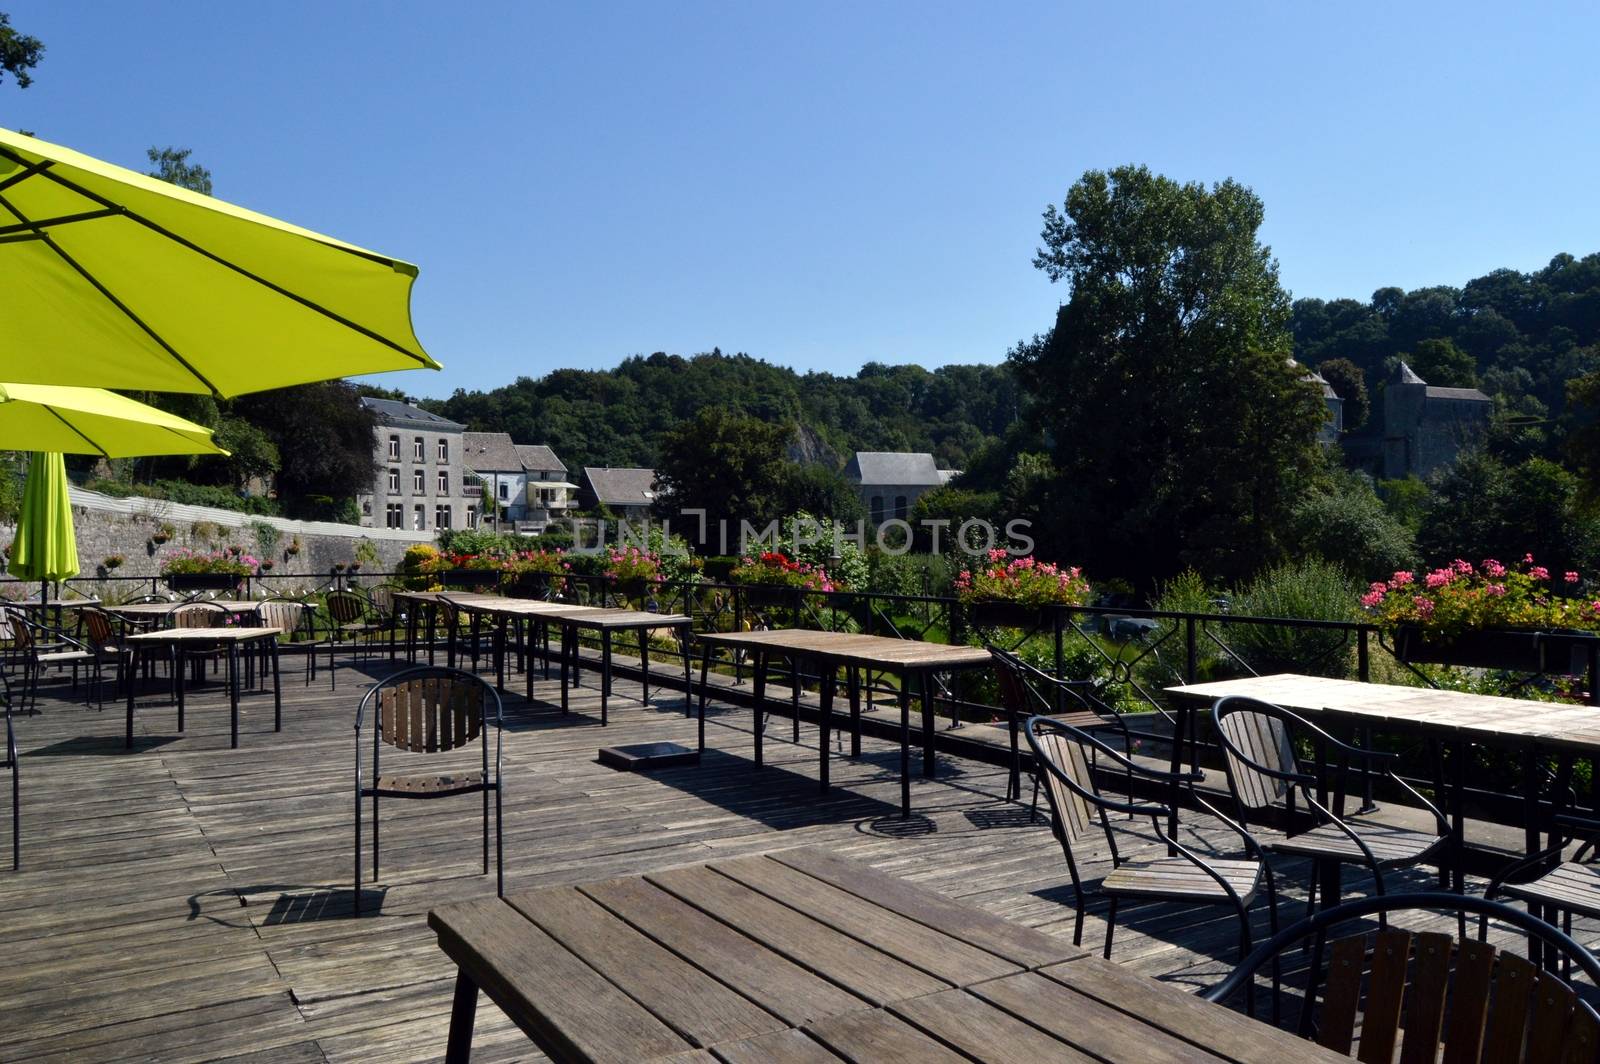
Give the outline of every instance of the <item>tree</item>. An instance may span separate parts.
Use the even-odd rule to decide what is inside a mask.
[[[1099,576],[1123,576],[1150,585],[1192,564],[1221,576],[1245,573],[1282,553],[1281,534],[1304,473],[1317,462],[1316,436],[1327,415],[1319,392],[1289,360],[1289,303],[1269,250],[1255,238],[1264,214],[1260,198],[1231,180],[1211,186],[1179,183],[1130,165],[1110,172],[1089,171],[1069,190],[1063,209],[1047,208],[1036,266],[1072,289],[1044,343],[1020,346],[1009,359],[1026,387],[1040,402],[1040,416],[1054,443],[1053,526],[1033,532],[1054,554]]]
[[[779,480],[776,509],[784,516],[802,512],[821,518],[830,519],[853,529],[866,516],[860,495],[854,485],[837,472],[822,465],[785,461]]]
[[[741,520],[760,525],[780,517],[785,483],[789,474],[784,453],[793,434],[792,426],[731,412],[721,406],[708,406],[663,436],[655,469],[659,495],[657,510],[663,517],[675,518],[682,509],[704,509],[711,529],[721,520],[729,521],[730,534],[736,534]]]
[[[910,518],[919,550],[932,550],[936,541],[939,553],[952,554],[962,550],[955,538],[966,521],[973,520],[986,522],[995,530],[996,542],[1004,535],[1006,521],[1001,512],[1002,497],[1000,491],[979,491],[945,484],[924,493],[913,506]],[[982,534],[969,532],[970,546],[981,549],[985,541]],[[937,534],[922,522],[943,521],[947,524]]]
[[[1582,502],[1590,508],[1600,510],[1600,370],[1569,381],[1566,386],[1567,408],[1565,454],[1580,476]]]
[[[157,168],[147,174],[209,197],[212,193],[211,171],[202,166],[188,162],[192,149],[180,149],[170,146],[159,149],[153,146],[146,151],[150,162]]]
[[[1343,422],[1345,430],[1352,431],[1361,428],[1367,421],[1370,414],[1370,400],[1362,370],[1347,358],[1332,358],[1317,365],[1317,371],[1329,384],[1343,402]]]
[[[10,73],[20,89],[27,89],[32,83],[31,70],[36,67],[42,57],[45,47],[37,38],[19,33],[11,27],[9,15],[0,11],[0,72]],[[0,83],[4,80],[0,73]]]
[[[1473,358],[1448,339],[1435,338],[1419,341],[1411,355],[1403,357],[1423,380],[1432,385],[1450,387],[1472,388],[1477,386],[1476,367]]]
[[[1553,572],[1590,569],[1600,548],[1600,524],[1578,507],[1579,479],[1551,461],[1536,457],[1513,467],[1482,451],[1469,454],[1438,482],[1435,501],[1419,528],[1417,540],[1425,564],[1442,565],[1461,557],[1475,562],[1490,556],[1508,564],[1530,553]]]
[[[282,462],[276,485],[287,515],[326,518],[350,513],[355,495],[371,491],[378,468],[374,453],[374,415],[361,404],[357,389],[345,381],[329,381],[257,393],[232,400],[234,412],[259,427],[277,448]]]
[[[1290,532],[1297,557],[1316,555],[1343,568],[1349,575],[1364,580],[1385,579],[1398,569],[1410,569],[1416,563],[1416,548],[1411,531],[1387,509],[1368,483],[1357,474],[1340,473],[1329,479],[1327,491],[1310,491],[1292,509]]]

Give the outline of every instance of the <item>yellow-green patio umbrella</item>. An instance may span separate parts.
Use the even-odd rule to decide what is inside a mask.
[[[8,567],[11,574],[23,580],[57,581],[68,579],[80,572],[63,454],[59,453],[34,453],[30,461],[21,509]]]
[[[211,430],[172,414],[102,389],[0,382],[0,450],[28,450],[100,455],[108,458],[143,456],[191,454],[228,454],[213,442]]]
[[[0,128],[0,376],[20,382],[232,395],[352,375],[439,365],[421,347],[410,322],[409,298],[417,267],[40,140]]]

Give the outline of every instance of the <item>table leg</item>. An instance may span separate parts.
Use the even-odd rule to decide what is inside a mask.
[[[178,731],[182,734],[185,730],[185,678],[183,674],[185,670],[185,662],[180,648],[174,648],[176,659],[174,670],[178,719]]]
[[[414,601],[408,605],[406,619],[406,652],[409,665],[416,665],[417,651],[418,616],[421,609],[420,603]]]
[[[692,671],[692,653],[690,645],[690,638],[691,632],[687,627],[681,632],[680,645],[684,670],[685,718],[690,715],[693,696]]]
[[[792,742],[798,744],[800,740],[800,728],[799,713],[801,662],[798,655],[789,655],[791,694]]]
[[[900,720],[900,763],[901,785],[901,819],[908,819],[910,808],[910,727],[909,720],[911,699],[910,690],[911,677],[908,673],[902,680],[899,696]]]
[[[227,677],[230,711],[230,748],[238,748],[239,693],[238,678],[238,647],[236,641],[229,641],[227,653]]]
[[[446,1064],[469,1064],[474,1023],[478,997],[478,988],[464,970],[459,970],[455,988],[446,1053]]]
[[[1181,788],[1177,780],[1183,766],[1182,751],[1185,736],[1189,728],[1195,726],[1191,720],[1192,708],[1185,700],[1176,707],[1174,717],[1174,731],[1169,769],[1173,780],[1169,796],[1170,808],[1167,830],[1169,838],[1177,839],[1177,810],[1179,806]],[[1169,844],[1168,849],[1168,856],[1177,856],[1176,848]]]
[[[560,660],[561,708],[563,716],[569,714],[569,695],[568,626],[562,625],[558,643],[558,649]]]
[[[757,649],[752,692],[755,713],[754,728],[755,762],[757,767],[763,766],[764,756],[763,744],[764,736],[764,706],[767,675],[768,656]]]
[[[428,666],[435,666],[435,649],[437,614],[437,606],[434,602],[428,605],[428,614],[426,626],[426,632],[428,652]]]
[[[601,698],[602,726],[608,726],[608,702],[612,684],[612,646],[611,631],[608,627],[602,631],[602,659]]]
[[[130,750],[133,745],[133,725],[135,706],[135,695],[143,651],[140,644],[134,642],[131,654],[127,682],[125,748]]]
[[[820,677],[821,686],[820,695],[820,772],[819,779],[821,792],[825,793],[829,790],[830,782],[829,775],[831,735],[831,722],[836,682],[834,671],[829,665],[824,664],[821,669],[826,674]]]
[[[500,693],[505,694],[505,668],[506,646],[505,632],[506,624],[502,622],[494,625],[493,632],[493,652],[496,675],[496,686]]]
[[[648,639],[647,630],[640,628],[637,633],[640,647],[642,696],[642,701],[648,705],[649,699],[649,666]]]
[[[934,778],[936,770],[935,737],[935,718],[933,700],[932,674],[924,673],[919,678],[923,735],[923,774],[925,778]]]
[[[269,641],[274,692],[274,732],[281,732],[282,714],[280,664],[280,656],[277,638],[273,637]]]
[[[847,687],[849,702],[851,725],[851,756],[858,759],[861,754],[861,696],[860,673],[856,666],[852,665],[847,668]]]

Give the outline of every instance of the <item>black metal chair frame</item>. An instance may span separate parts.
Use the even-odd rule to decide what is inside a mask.
[[[171,648],[171,667],[174,686],[174,698],[177,698],[177,685],[184,682],[185,666],[194,665],[196,682],[204,682],[205,664],[210,661],[214,675],[228,655],[226,649],[220,644]],[[230,619],[228,610],[214,601],[197,595],[175,604],[165,620],[173,627],[184,627],[179,621],[179,614],[193,610],[211,620],[207,625],[188,625],[192,627],[226,627]]]
[[[23,693],[18,706],[19,711],[32,714],[38,711],[38,687],[44,668],[71,664],[73,688],[77,686],[79,665],[87,665],[92,669],[97,665],[95,653],[81,641],[69,636],[60,630],[28,617],[18,610],[9,610],[7,619],[12,628],[15,657],[21,658]],[[56,653],[68,655],[74,660],[57,662],[45,661],[42,656]]]
[[[315,677],[317,640],[313,620],[313,611],[305,600],[283,596],[271,596],[258,602],[251,621],[257,627],[268,627],[263,607],[283,605],[294,607],[295,619],[290,627],[284,631],[283,636],[288,641],[287,645],[303,648],[305,659],[305,682],[308,687]],[[305,636],[304,640],[295,641],[296,634]],[[264,683],[265,671],[263,667],[262,677]]]
[[[1281,797],[1285,813],[1283,842],[1258,842],[1263,850],[1304,857],[1297,847],[1292,853],[1280,848],[1303,832],[1297,832],[1296,797],[1297,793],[1319,824],[1333,825],[1359,850],[1360,858],[1334,850],[1311,858],[1312,866],[1307,905],[1309,911],[1315,909],[1322,862],[1337,864],[1360,861],[1373,875],[1376,896],[1385,895],[1383,871],[1422,863],[1448,845],[1451,837],[1449,822],[1436,806],[1390,768],[1400,753],[1363,749],[1343,742],[1296,713],[1273,704],[1242,696],[1229,696],[1214,703],[1212,717],[1238,822],[1247,832],[1252,824],[1249,810],[1269,808]],[[1439,837],[1432,845],[1402,859],[1379,859],[1364,838],[1311,792],[1328,790],[1325,779],[1301,769],[1294,748],[1297,729],[1302,737],[1309,735],[1317,753],[1318,767],[1326,766],[1329,749],[1339,754],[1331,805],[1341,810],[1349,793],[1347,785],[1353,760],[1384,766],[1381,772],[1434,816]],[[1293,772],[1260,763],[1238,747],[1224,726],[1225,718],[1237,712],[1255,712],[1277,721],[1285,728],[1288,750],[1296,766]],[[1282,792],[1264,805],[1253,806],[1242,797],[1242,781],[1238,778],[1233,759],[1282,786]]]
[[[363,647],[370,649],[370,642],[362,637],[388,630],[391,643],[391,656],[396,632],[392,614],[386,622],[377,620],[379,613],[366,591],[354,588],[328,590],[323,601],[328,614],[328,632],[326,642],[329,654],[330,689],[336,689],[337,673],[336,653],[340,646],[348,645],[357,661]],[[335,607],[336,603],[355,603],[355,608],[349,611],[343,605]]]
[[[1377,914],[1381,928],[1387,926],[1387,914],[1400,910],[1450,911],[1457,915],[1459,926],[1464,926],[1466,914],[1479,916],[1479,940],[1484,940],[1487,921],[1491,917],[1511,926],[1563,956],[1570,963],[1574,963],[1592,980],[1600,986],[1600,963],[1591,952],[1556,927],[1514,906],[1471,895],[1439,891],[1402,893],[1353,899],[1314,913],[1285,928],[1254,949],[1224,980],[1199,995],[1221,1005],[1248,986],[1247,1007],[1253,1009],[1255,975],[1269,962],[1274,965],[1274,1006],[1282,988],[1277,964],[1285,950],[1311,940],[1314,944],[1309,978],[1295,1028],[1303,1038],[1312,1033],[1312,1013],[1321,978],[1322,961],[1330,928],[1345,922]],[[1595,1010],[1580,998],[1578,1003],[1593,1014]]]
[[[1568,813],[1557,813],[1552,819],[1552,828],[1569,828],[1569,832],[1552,831],[1553,843],[1544,849],[1515,861],[1490,880],[1484,896],[1492,901],[1498,894],[1516,898],[1529,905],[1531,914],[1544,920],[1543,910],[1558,910],[1561,914],[1561,930],[1570,936],[1574,912],[1591,916],[1600,916],[1600,894],[1596,895],[1594,907],[1573,904],[1563,905],[1549,898],[1519,894],[1514,888],[1540,878],[1564,863],[1585,864],[1600,856],[1600,820]],[[1580,839],[1584,840],[1569,860],[1563,858],[1567,846]],[[1563,975],[1570,974],[1570,965]]]
[[[1039,733],[1052,731],[1111,759],[1131,774],[1166,784],[1189,785],[1193,799],[1242,839],[1246,857],[1260,864],[1268,901],[1270,926],[1275,933],[1278,927],[1277,899],[1273,871],[1250,833],[1192,792],[1195,774],[1155,771],[1133,762],[1087,732],[1041,715],[1027,720],[1024,732],[1039,771],[1047,773],[1092,807],[1097,814],[1109,848],[1114,869],[1122,866],[1123,861],[1107,811],[1150,817],[1154,833],[1174,853],[1188,861],[1217,884],[1224,896],[1219,900],[1197,899],[1193,894],[1164,895],[1148,892],[1128,896],[1138,901],[1167,901],[1193,903],[1231,904],[1240,922],[1240,958],[1249,952],[1252,943],[1247,900],[1199,853],[1173,839],[1164,826],[1175,810],[1163,803],[1120,801],[1101,796],[1091,774],[1087,787],[1062,770],[1040,745]],[[1088,896],[1074,856],[1065,817],[1052,787],[1044,789],[1052,811],[1052,830],[1063,850],[1074,888],[1075,909],[1074,944],[1080,946]],[[1096,890],[1105,896],[1109,905],[1103,955],[1109,959],[1120,895]]]
[[[1007,794],[1007,801],[1020,801],[1021,756],[1019,739],[1024,723],[1033,716],[1061,715],[1075,711],[1100,718],[1098,726],[1114,726],[1120,730],[1125,752],[1131,754],[1134,745],[1131,734],[1122,717],[1097,697],[1098,685],[1092,680],[1074,681],[1059,679],[1030,664],[1013,652],[987,643],[985,647],[995,659],[1000,686],[1000,706],[1006,712],[1010,746],[1010,763]],[[1021,699],[1033,705],[1012,705],[1006,689],[1008,668],[1017,683]],[[1039,788],[1039,777],[1035,770],[1031,811],[1036,813]],[[1041,686],[1057,696],[1054,700],[1044,694]],[[1127,773],[1130,795],[1132,788],[1132,771]],[[1070,703],[1071,709],[1063,708],[1062,701]]]
[[[107,659],[114,660],[116,666],[114,695],[121,696],[124,682],[131,682],[126,672],[132,656],[131,648],[117,640],[118,626],[114,618],[104,610],[92,607],[86,607],[78,611],[85,645],[94,655],[92,679],[99,707],[104,708],[103,665]]]
[[[375,685],[361,700],[356,717],[355,831],[353,916],[360,916],[362,873],[362,798],[372,798],[373,882],[378,879],[380,855],[379,799],[384,797],[425,800],[481,792],[483,796],[483,874],[489,874],[489,793],[494,793],[495,844],[497,893],[503,895],[502,764],[502,700],[492,684],[471,673],[454,668],[422,665],[400,671]],[[386,739],[383,733],[382,693],[399,685],[425,679],[468,685],[477,692],[478,732],[476,739],[482,747],[482,781],[434,791],[419,792],[379,787],[381,748]],[[363,784],[362,727],[369,703],[378,705],[372,729],[372,784]],[[490,772],[488,744],[488,704],[491,699],[494,707],[495,752],[492,776]],[[469,739],[444,749],[459,749],[473,740]]]
[[[11,806],[13,871],[20,871],[20,766],[13,725],[9,683],[7,682],[0,700],[4,704],[5,726],[5,756],[0,765],[8,769],[11,777]]]

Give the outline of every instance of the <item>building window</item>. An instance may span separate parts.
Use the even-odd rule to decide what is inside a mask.
[[[444,438],[440,438],[437,442],[437,460],[441,462],[447,462],[449,459],[449,453],[448,440]]]
[[[425,472],[419,469],[414,471],[413,478],[413,493],[419,495],[425,494]]]
[[[425,441],[423,437],[418,436],[414,438],[413,456],[414,460],[420,462],[425,460]]]
[[[478,514],[476,505],[469,504],[466,508],[466,528],[475,530],[478,526]]]
[[[396,495],[400,493],[400,471],[396,468],[388,469],[387,488],[389,494]]]
[[[906,495],[895,496],[894,511],[894,516],[899,519],[903,519],[907,518],[909,511],[908,501]]]
[[[399,529],[404,527],[404,509],[403,504],[395,503],[389,503],[386,509],[386,527]]]
[[[426,524],[425,507],[419,504],[414,506],[413,513],[413,530],[417,531],[421,531],[425,530]]]
[[[509,499],[509,484],[505,482],[498,482],[498,494],[500,499],[504,501]]]
[[[883,522],[884,518],[884,500],[882,496],[871,496],[870,509],[870,518],[873,524],[879,524]]]
[[[448,472],[444,470],[439,470],[437,477],[437,491],[439,495],[449,495],[449,476]]]
[[[451,507],[447,504],[440,504],[435,507],[435,527],[439,529],[447,529],[452,527],[451,516]]]
[[[388,459],[391,461],[398,461],[400,457],[400,437],[397,435],[391,435],[388,440]]]

